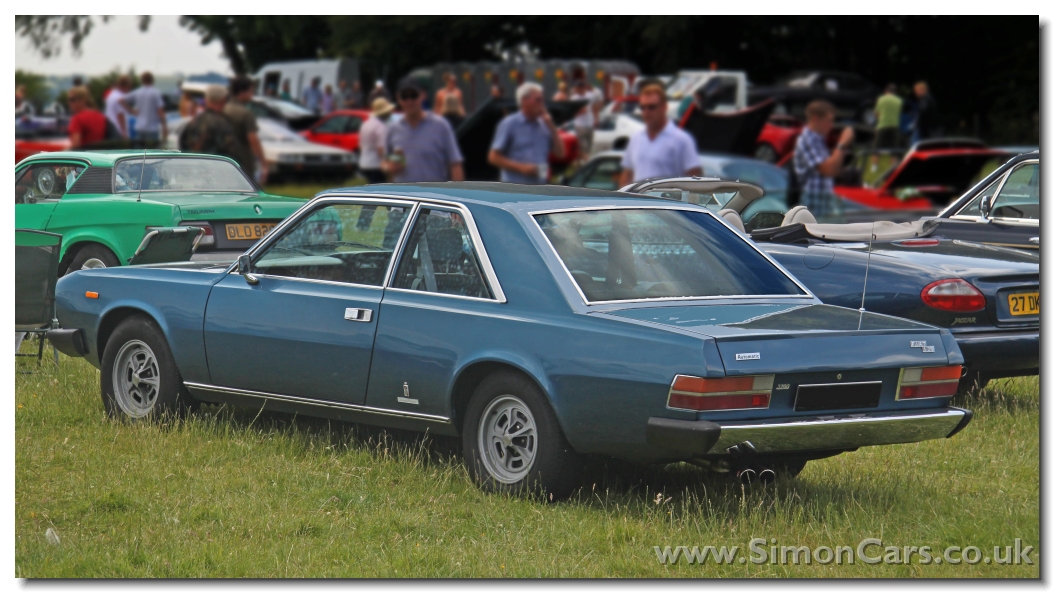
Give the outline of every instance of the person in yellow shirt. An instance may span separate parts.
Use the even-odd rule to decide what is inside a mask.
[[[886,86],[884,94],[880,96],[876,102],[874,112],[877,120],[875,132],[874,149],[871,158],[871,170],[876,172],[878,165],[879,151],[899,148],[901,143],[899,125],[903,102],[901,98],[896,94],[896,85],[891,83]]]

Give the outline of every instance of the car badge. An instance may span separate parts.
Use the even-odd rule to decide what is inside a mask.
[[[397,397],[397,401],[400,403],[410,404],[415,405],[419,405],[419,401],[410,397],[410,393],[408,383],[404,382],[402,387],[403,395],[402,397]]]
[[[923,353],[935,353],[935,346],[929,346],[926,341],[910,341],[910,348],[920,348]]]
[[[755,352],[751,353],[736,353],[735,358],[737,361],[750,360],[760,360],[761,357],[759,352]]]
[[[256,213],[257,214],[261,214],[262,212],[262,210],[260,206],[258,205],[254,205],[254,210]]]

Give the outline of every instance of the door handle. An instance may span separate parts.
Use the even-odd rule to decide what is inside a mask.
[[[346,308],[344,318],[349,321],[370,322],[372,317],[372,310],[360,308]]]
[[[1038,237],[1031,237],[1028,241],[1035,244],[1039,244],[1040,242],[1040,238]]]

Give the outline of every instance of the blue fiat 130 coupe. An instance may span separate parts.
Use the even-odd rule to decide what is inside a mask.
[[[972,413],[948,405],[960,377],[963,358],[949,330],[884,315],[826,305],[765,253],[704,207],[623,193],[480,182],[373,186],[326,191],[310,201],[233,263],[202,262],[81,270],[58,281],[56,328],[48,336],[61,350],[100,367],[102,402],[113,416],[140,419],[185,412],[201,402],[228,403],[461,437],[470,474],[487,490],[565,495],[575,488],[580,455],[605,455],[642,463],[691,462],[750,481],[795,476],[808,461],[868,446],[947,438],[967,426]]]

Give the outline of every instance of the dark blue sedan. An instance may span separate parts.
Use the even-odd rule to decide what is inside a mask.
[[[576,486],[578,456],[594,453],[646,463],[688,461],[751,480],[797,475],[807,461],[867,446],[947,438],[966,426],[972,413],[949,405],[962,369],[963,358],[950,331],[893,317],[822,304],[814,294],[753,244],[705,208],[612,192],[481,183],[374,186],[328,191],[305,205],[230,266],[204,262],[78,271],[59,280],[57,291],[58,329],[48,336],[67,354],[84,356],[101,370],[102,401],[113,416],[140,419],[185,412],[200,402],[228,403],[462,437],[469,472],[487,490],[517,492],[541,490],[562,497]]]

